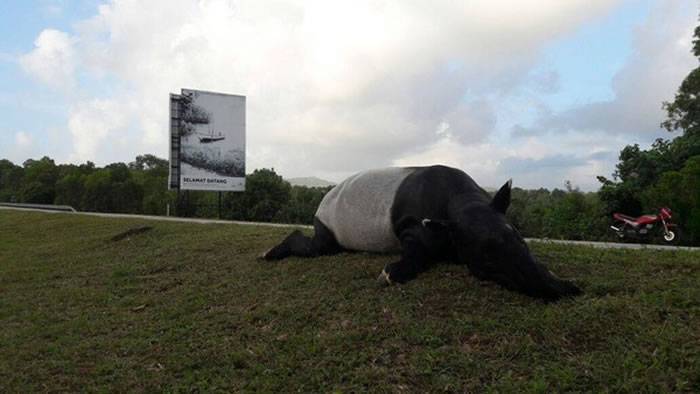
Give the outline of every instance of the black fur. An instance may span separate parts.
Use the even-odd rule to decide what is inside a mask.
[[[399,186],[391,210],[391,220],[394,232],[401,244],[401,259],[386,266],[379,277],[380,281],[388,283],[409,281],[430,267],[433,263],[446,260],[466,265],[475,277],[496,282],[507,288],[535,297],[550,300],[579,294],[580,290],[573,284],[557,278],[532,257],[526,244],[518,232],[507,223],[504,214],[510,203],[510,181],[503,186],[493,198],[463,171],[445,166],[418,167]],[[279,259],[292,255],[308,257],[337,253],[342,249],[329,229],[316,219],[314,225],[316,232],[313,238],[306,237],[297,231],[291,234],[279,245],[267,252],[263,257],[268,260]]]
[[[332,232],[321,222],[315,218],[314,221],[314,233],[313,237],[304,236],[301,231],[296,230],[289,235],[279,244],[266,252],[262,257],[267,260],[276,260],[283,259],[290,256],[311,257],[315,257],[323,255],[329,255],[339,253],[342,249],[336,240]]]
[[[425,246],[431,251],[430,255],[445,258],[450,257],[454,254],[450,247],[449,233],[446,224],[455,220],[450,213],[450,202],[454,200],[455,196],[465,196],[469,199],[487,204],[491,201],[489,194],[481,188],[464,171],[444,166],[439,165],[427,167],[418,168],[402,182],[397,192],[391,214],[395,234],[401,240],[407,231],[415,237],[419,234]],[[424,225],[422,220],[427,218],[434,222],[443,222],[442,226]]]

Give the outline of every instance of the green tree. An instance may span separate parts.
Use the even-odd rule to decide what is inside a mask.
[[[159,158],[157,156],[150,154],[144,154],[136,157],[134,161],[128,164],[129,169],[139,171],[147,171],[151,172],[160,176],[168,176],[168,166],[169,164],[167,160]]]
[[[82,206],[87,210],[100,212],[109,212],[140,213],[143,195],[142,186],[137,183],[132,177],[127,165],[123,163],[113,163],[87,176],[84,183],[84,194],[82,202]]]
[[[700,154],[689,159],[680,171],[669,171],[662,174],[659,180],[651,190],[645,196],[649,206],[654,207],[669,206],[674,213],[674,221],[681,224],[685,239],[692,243],[700,240]]]
[[[141,207],[141,212],[149,214],[162,215],[166,214],[168,204],[175,208],[175,193],[169,191],[167,185],[169,170],[169,162],[154,155],[147,154],[137,156],[135,160],[128,164],[132,177],[141,187],[143,191],[143,197]]]
[[[66,164],[58,165],[59,174],[59,178],[55,186],[56,194],[54,202],[61,205],[68,205],[78,210],[84,210],[82,204],[85,191],[85,181],[89,175],[96,171],[95,163],[88,161],[84,164],[77,165],[71,164]]]
[[[664,102],[663,107],[667,112],[668,118],[661,125],[670,131],[681,130],[685,135],[689,135],[697,136],[700,132],[700,65],[693,70],[689,74],[681,84],[672,102]],[[693,47],[692,51],[694,55],[700,59],[700,25],[694,31]]]
[[[291,185],[287,182],[272,169],[257,169],[251,174],[246,176],[246,188],[245,192],[239,193],[227,193],[225,204],[226,211],[224,217],[230,219],[260,221],[272,221],[278,213],[289,201],[291,197]]]
[[[111,212],[113,207],[112,207],[110,195],[112,190],[111,185],[110,170],[100,169],[86,177],[84,184],[84,189],[85,189],[81,206],[86,210],[98,212]]]
[[[512,191],[511,204],[506,214],[513,225],[526,237],[542,237],[546,236],[546,225],[545,220],[546,212],[551,208],[553,199],[549,190],[542,188],[535,190],[525,190],[515,187]]]
[[[277,214],[274,219],[277,222],[289,223],[312,224],[317,209],[321,201],[325,195],[332,187],[319,188],[300,186],[292,186],[291,191],[290,199]]]
[[[61,178],[56,184],[56,194],[55,203],[61,205],[68,205],[78,210],[83,210],[83,199],[85,192],[85,181],[88,176],[77,173],[72,173]]]
[[[23,185],[20,191],[20,198],[22,202],[46,204],[53,204],[55,197],[55,185],[59,176],[59,172],[53,160],[46,156],[38,160],[29,159],[23,163],[24,171]]]
[[[589,240],[600,239],[604,234],[607,229],[605,216],[603,208],[598,197],[595,193],[583,193],[575,189],[568,188],[567,192],[555,199],[550,208],[546,210],[545,217],[545,234],[552,238],[576,240]]]
[[[0,201],[5,202],[19,202],[24,172],[23,168],[15,164],[8,160],[2,159],[4,160],[0,160]]]

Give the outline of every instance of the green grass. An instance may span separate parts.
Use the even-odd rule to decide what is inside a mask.
[[[559,276],[571,278],[585,290],[584,297],[548,305],[473,279],[464,267],[441,264],[409,284],[380,289],[374,281],[383,266],[396,257],[358,253],[307,260],[294,258],[278,263],[259,262],[255,257],[285,236],[289,229],[230,225],[203,225],[0,210],[0,392],[57,391],[164,391],[363,392],[489,391],[493,392],[612,391],[635,392],[700,391],[700,253],[689,252],[606,250],[558,245],[532,244],[533,252]],[[149,224],[155,229],[117,242],[109,240],[126,229]]]

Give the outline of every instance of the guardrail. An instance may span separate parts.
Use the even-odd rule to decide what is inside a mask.
[[[0,202],[0,206],[23,209],[35,209],[55,211],[70,212],[77,212],[73,207],[66,205],[59,205],[37,204],[15,203],[8,203]]]

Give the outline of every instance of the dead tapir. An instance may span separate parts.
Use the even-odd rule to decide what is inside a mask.
[[[403,283],[412,279],[438,261],[449,261],[466,265],[477,279],[493,281],[508,289],[550,301],[580,294],[580,289],[572,283],[558,278],[532,256],[527,245],[517,230],[507,222],[505,214],[511,200],[511,180],[503,185],[493,198],[462,170],[437,165],[425,167],[396,167],[365,171],[349,177],[327,193],[318,207],[314,221],[315,234],[310,239],[297,230],[262,256],[265,260],[276,260],[291,256],[311,257],[338,253],[345,250],[377,252],[401,252],[401,259],[385,266],[378,279],[384,284]]]

